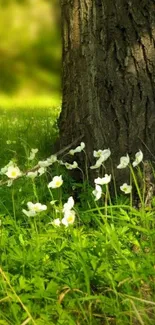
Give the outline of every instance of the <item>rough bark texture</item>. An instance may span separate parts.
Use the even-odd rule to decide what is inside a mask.
[[[67,145],[83,134],[83,140],[87,146],[87,152],[90,163],[94,162],[92,156],[92,150],[97,149],[111,148],[112,153],[112,158],[115,163],[119,163],[119,157],[127,153],[132,155],[140,149],[144,152],[145,158],[152,160],[155,155],[155,1],[149,0],[61,0],[62,16],[63,48],[63,96],[62,111],[59,122],[60,128],[60,142],[62,147]]]

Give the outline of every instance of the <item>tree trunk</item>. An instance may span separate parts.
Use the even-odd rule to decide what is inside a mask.
[[[125,155],[126,153],[134,155],[140,148],[143,151],[145,158],[152,160],[155,156],[155,4],[153,0],[61,0],[62,18],[63,50],[63,93],[62,110],[59,121],[60,131],[60,144],[62,148],[83,135],[83,140],[86,144],[86,148],[89,164],[94,164],[92,150],[110,148],[112,153],[112,159],[114,164],[118,164],[120,156]]]

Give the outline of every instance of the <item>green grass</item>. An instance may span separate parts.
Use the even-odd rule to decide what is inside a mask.
[[[56,120],[59,114],[60,110],[60,106],[55,106],[50,103],[50,99],[43,104],[41,99],[40,104],[36,108],[36,99],[34,100],[27,106],[24,101],[20,107],[19,103],[11,100],[7,101],[1,101],[0,108],[0,139],[1,143],[0,154],[0,165],[2,166],[6,164],[10,158],[14,158],[21,162],[21,161],[25,161],[25,154],[29,152],[31,148],[38,148],[39,150],[38,158],[42,158],[48,156],[52,151],[52,147],[58,132],[56,124]],[[8,140],[12,140],[10,145],[7,144]],[[12,142],[16,141],[15,144]]]
[[[139,208],[134,207],[130,195],[122,195],[118,188],[118,198],[110,198],[107,187],[103,186],[103,195],[100,201],[95,201],[92,192],[93,188],[87,183],[79,184],[72,179],[64,166],[56,162],[41,176],[33,180],[24,176],[14,181],[10,187],[3,183],[0,188],[0,266],[0,325],[24,325],[28,324],[47,325],[104,325],[133,325],[137,324],[148,325],[153,325],[155,316],[155,213],[153,208],[146,207],[142,204]],[[0,168],[4,167],[12,158],[23,172],[34,167],[37,163],[53,154],[52,145],[57,135],[56,121],[60,109],[41,106],[34,109],[32,105],[27,108],[16,109],[16,105],[9,109],[1,107],[0,122],[0,136],[1,140],[0,155]],[[50,223],[56,218],[63,218],[63,205],[70,196],[74,196],[76,218],[73,225],[57,227]],[[34,203],[39,202],[47,205],[47,210],[37,214],[33,217],[28,217],[21,211],[26,208],[29,201]],[[46,187],[55,175],[62,175],[64,182],[60,188],[50,189]],[[33,161],[28,160],[31,148],[39,148],[38,153]],[[134,171],[133,182],[136,184],[138,167]],[[7,175],[1,175],[1,180],[7,180]],[[7,144],[8,140],[17,142]],[[138,191],[142,190],[137,186]],[[54,200],[54,204],[49,203]]]
[[[36,109],[36,114],[38,114],[37,112],[39,111],[39,115],[40,115],[40,111],[43,111],[43,113],[45,109],[53,108],[53,110],[57,112],[59,106],[60,107],[61,102],[60,95],[60,94],[55,92],[53,97],[47,96],[43,96],[43,95],[39,97],[37,96],[30,97],[30,95],[28,98],[23,96],[19,96],[18,98],[13,96],[9,96],[0,95],[0,108],[2,112],[6,109],[8,110],[6,111],[14,110],[18,111],[18,114],[20,110],[22,114],[26,111],[28,113],[29,110]]]

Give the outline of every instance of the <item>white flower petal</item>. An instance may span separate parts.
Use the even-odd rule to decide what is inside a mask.
[[[48,159],[47,157],[47,162],[51,165],[57,161],[57,156],[55,155],[51,155]]]
[[[74,205],[74,200],[72,196],[70,197],[69,198],[67,202],[67,203],[64,204],[63,208],[63,212],[64,212],[68,211],[72,209]]]
[[[101,186],[96,184],[95,188],[96,189],[92,191],[94,192],[92,192],[95,197],[95,201],[99,200],[100,199],[102,194],[102,190]]]
[[[108,184],[111,180],[111,173],[110,175],[106,174],[105,175],[103,178],[98,177],[98,178],[94,180],[95,184],[101,185]]]
[[[26,176],[33,179],[33,178],[37,177],[38,173],[38,171],[34,171],[36,172],[28,172]]]
[[[60,226],[61,222],[59,218],[55,218],[57,219],[54,219],[51,223],[55,226]]]
[[[47,170],[47,168],[45,167],[40,167],[38,170],[39,176],[43,175]]]
[[[104,160],[104,157],[102,156],[96,161],[96,164],[90,167],[90,169],[94,169],[101,168],[99,167],[103,164]]]
[[[118,169],[122,169],[127,167],[130,161],[129,155],[127,154],[126,156],[122,156],[120,159],[120,163],[117,167]]]
[[[36,214],[36,212],[34,211],[28,211],[24,209],[22,211],[25,215],[29,217],[37,215]]]
[[[70,155],[75,155],[73,154],[78,153],[82,151],[85,147],[85,143],[83,142],[81,142],[79,146],[74,149],[71,149],[69,152]]]
[[[104,162],[108,159],[111,154],[111,153],[110,149],[104,149],[106,150],[102,150],[94,151],[93,153],[94,157],[99,157],[99,159],[95,162],[97,163],[89,168],[93,169],[96,169],[100,167],[103,163]]]
[[[61,221],[61,223],[67,227],[68,227],[68,223],[66,219],[67,218],[63,218]]]
[[[132,190],[132,186],[127,184],[128,183],[124,183],[121,187],[120,185],[121,192],[122,191],[126,194],[127,194],[131,193]]]
[[[74,223],[75,219],[75,211],[73,210],[68,210],[70,211],[65,211],[64,216],[64,218],[62,220],[62,225],[63,223],[66,227],[67,226]]]
[[[70,170],[74,169],[78,167],[78,165],[76,161],[74,161],[73,164],[70,164],[66,162],[65,164],[64,162],[65,167]]]
[[[47,207],[46,205],[42,205],[42,204],[38,202],[36,203],[29,202],[28,201],[27,206],[30,212],[31,211],[37,213],[42,212],[40,211],[44,211],[48,208]]]
[[[51,163],[49,161],[45,160],[43,161],[39,161],[38,164],[40,167],[46,167],[50,166]]]
[[[8,178],[13,179],[15,179],[23,174],[21,173],[20,169],[16,166],[9,166],[6,173],[4,174],[8,176]]]
[[[8,187],[12,186],[13,182],[14,181],[10,179],[9,181],[8,179],[7,185]]]
[[[97,150],[99,151],[94,150],[93,152],[93,156],[97,158],[100,158],[102,156],[103,150]]]
[[[135,160],[132,164],[134,168],[135,167],[143,160],[143,154],[141,150],[139,150],[135,155]]]
[[[53,177],[52,181],[48,184],[48,188],[58,188],[63,184],[62,175],[58,176]]]

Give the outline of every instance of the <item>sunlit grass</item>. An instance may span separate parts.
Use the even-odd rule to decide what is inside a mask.
[[[53,111],[57,111],[59,109],[60,111],[61,99],[60,94],[54,93],[54,96],[44,96],[38,97],[40,96],[28,97],[29,98],[22,96],[19,97],[15,96],[15,97],[0,95],[0,110],[2,110],[2,111],[6,109],[9,110],[18,109],[22,111],[26,111],[30,109],[43,110],[43,111],[46,109],[53,109]]]

